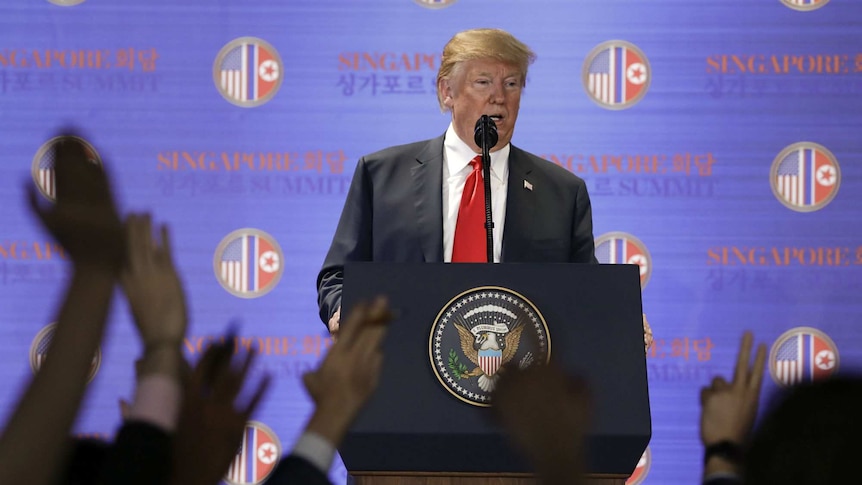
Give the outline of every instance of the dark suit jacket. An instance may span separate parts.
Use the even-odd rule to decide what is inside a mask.
[[[96,439],[88,439],[72,438],[72,453],[63,476],[58,483],[64,485],[90,485],[95,484],[105,464],[105,462],[111,451],[111,444],[105,441]]]
[[[433,139],[390,148],[364,157],[359,160],[331,246],[317,279],[320,316],[325,323],[340,306],[344,263],[358,261],[405,262],[443,262],[443,219],[442,210],[443,136]],[[510,152],[506,209],[501,262],[560,262],[595,263],[590,200],[583,180],[559,166],[512,146]],[[529,190],[525,180],[533,187]]]
[[[326,475],[305,459],[294,455],[290,455],[283,458],[276,468],[267,480],[266,484],[275,485],[332,485]]]
[[[172,468],[172,436],[156,426],[145,422],[127,421],[120,430],[113,445],[107,455],[97,483],[101,485],[156,485],[168,483]]]

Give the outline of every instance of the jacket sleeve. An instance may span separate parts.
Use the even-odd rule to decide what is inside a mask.
[[[348,192],[340,219],[329,250],[317,278],[318,300],[320,318],[326,324],[331,316],[338,310],[341,304],[344,265],[348,262],[361,261],[370,261],[372,257],[372,228],[373,220],[372,187],[365,158],[359,160]]]
[[[581,263],[590,263],[597,264],[598,261],[595,255],[595,244],[593,232],[592,215],[590,199],[585,182],[579,178],[575,206],[574,215],[575,219],[572,224],[572,238],[570,262]]]
[[[114,444],[109,451],[97,483],[101,485],[147,485],[167,483],[171,475],[172,453],[172,442],[171,435],[157,426],[144,422],[128,421],[123,426],[117,436]]]

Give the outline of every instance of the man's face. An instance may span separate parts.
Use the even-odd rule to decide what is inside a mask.
[[[459,137],[477,153],[481,152],[481,148],[474,143],[474,130],[476,122],[481,116],[486,114],[492,117],[498,129],[499,141],[491,151],[499,150],[509,143],[513,133],[518,114],[523,80],[523,75],[516,66],[492,59],[476,59],[463,62],[457,66],[451,78],[441,80],[437,89],[443,89],[444,103],[451,111],[454,128]]]

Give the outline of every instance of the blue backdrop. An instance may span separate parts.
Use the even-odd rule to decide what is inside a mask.
[[[846,0],[780,0],[704,2],[605,0],[514,0],[220,1],[5,0],[0,8],[0,285],[0,417],[8,414],[44,352],[52,310],[67,277],[63,256],[26,212],[23,186],[35,183],[50,197],[52,171],[44,150],[60,126],[75,125],[114,178],[123,210],[151,210],[173,228],[175,251],[190,300],[192,320],[185,352],[193,359],[234,320],[242,325],[237,346],[261,349],[255,373],[271,373],[277,379],[248,436],[258,443],[279,442],[287,452],[312,408],[298,377],[316,364],[330,342],[317,316],[315,278],[335,229],[356,159],[367,152],[443,134],[449,120],[437,107],[434,82],[443,44],[458,30],[484,26],[506,28],[539,54],[529,74],[514,144],[568,168],[586,180],[591,194],[598,255],[603,262],[641,264],[644,306],[658,341],[648,356],[654,439],[630,483],[687,484],[697,481],[702,461],[698,438],[698,390],[716,373],[729,374],[743,328],[771,346],[766,394],[787,383],[819,378],[860,365],[862,260],[859,186],[862,181],[862,3]],[[124,303],[116,305],[77,431],[111,437],[119,423],[118,398],[131,396],[138,343]],[[273,464],[250,454],[245,476],[231,475],[231,483],[259,483]],[[345,471],[337,461],[331,476],[343,483]]]

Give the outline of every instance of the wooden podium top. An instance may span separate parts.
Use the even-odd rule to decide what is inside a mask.
[[[426,472],[350,472],[348,484],[353,485],[539,485],[540,483],[536,477],[528,474],[508,473],[495,474],[485,473],[448,473]],[[594,474],[586,476],[583,482],[584,485],[624,485],[627,476]]]

